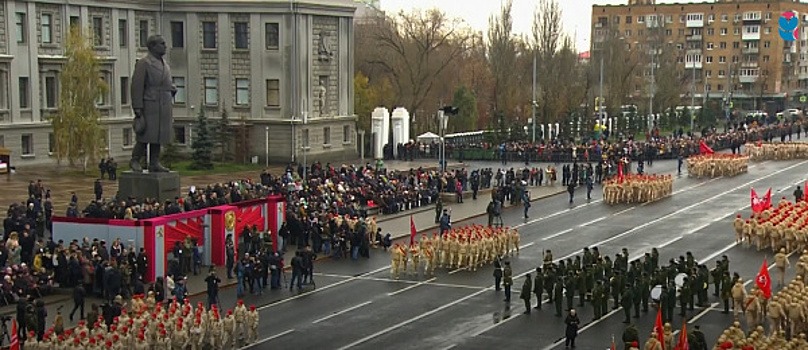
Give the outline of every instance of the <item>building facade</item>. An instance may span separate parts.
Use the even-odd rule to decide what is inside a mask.
[[[648,97],[652,90],[653,68],[659,68],[658,63],[652,64],[654,54],[664,45],[675,48],[667,51],[677,55],[677,69],[680,75],[691,81],[698,105],[708,98],[717,98],[727,101],[743,104],[744,109],[764,109],[765,104],[774,104],[781,108],[787,106],[789,101],[808,90],[808,46],[805,41],[808,30],[808,5],[791,0],[719,0],[714,2],[692,3],[656,4],[654,0],[629,0],[627,5],[592,6],[592,50],[594,59],[607,49],[609,38],[617,37],[627,50],[641,53],[643,59],[633,82],[633,95]],[[799,19],[800,37],[795,41],[785,41],[778,33],[778,20],[785,11],[794,11]],[[691,87],[684,87],[686,97],[689,103]]]
[[[247,138],[234,141],[263,163],[268,152],[270,162],[298,161],[305,155],[318,160],[356,159],[356,118],[353,112],[353,20],[355,5],[345,0],[216,0],[145,0],[136,2],[97,0],[76,1],[62,0],[2,0],[0,4],[0,147],[12,149],[12,164],[18,166],[54,162],[52,129],[47,119],[59,109],[59,73],[64,61],[64,44],[71,25],[77,25],[87,31],[100,59],[102,76],[111,89],[97,102],[107,134],[106,139],[108,154],[119,159],[128,159],[135,140],[131,127],[130,79],[136,60],[147,54],[146,41],[150,35],[161,34],[169,47],[166,56],[177,90],[174,102],[175,143],[183,149],[189,149],[193,139],[193,123],[202,109],[213,120],[226,110],[231,121]]]

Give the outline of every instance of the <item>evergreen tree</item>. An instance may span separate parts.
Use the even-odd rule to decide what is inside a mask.
[[[173,142],[168,144],[163,148],[160,156],[160,160],[163,165],[170,168],[174,164],[179,161],[181,156],[179,152],[178,146]]]
[[[216,145],[220,149],[221,162],[225,162],[232,158],[231,149],[231,143],[233,134],[227,110],[223,104],[220,116],[216,124],[214,137]]]
[[[193,152],[193,158],[189,169],[198,170],[209,170],[214,168],[212,160],[214,144],[210,132],[209,122],[203,109],[199,114],[195,128],[195,136],[192,144]]]

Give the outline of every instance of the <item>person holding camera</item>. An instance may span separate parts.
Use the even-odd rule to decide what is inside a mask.
[[[210,308],[214,305],[218,305],[218,300],[219,284],[221,283],[221,279],[218,277],[214,268],[211,268],[209,274],[205,280],[207,284],[207,288],[208,308]]]

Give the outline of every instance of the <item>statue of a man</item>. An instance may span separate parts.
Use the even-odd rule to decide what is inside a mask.
[[[131,103],[136,118],[141,118],[135,124],[136,143],[133,149],[130,164],[131,169],[135,172],[142,172],[141,161],[146,155],[146,146],[149,145],[148,171],[153,172],[168,172],[169,170],[161,165],[159,160],[161,145],[172,142],[173,124],[172,108],[173,98],[177,88],[173,85],[170,68],[163,58],[166,52],[166,42],[160,35],[155,35],[148,38],[147,43],[149,54],[136,62],[131,84]],[[139,129],[138,122],[142,123]]]

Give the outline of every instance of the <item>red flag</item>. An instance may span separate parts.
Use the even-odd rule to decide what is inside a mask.
[[[770,275],[768,269],[767,259],[765,257],[761,267],[761,268],[758,274],[757,274],[755,282],[760,291],[762,292],[765,299],[769,299],[771,296],[771,282]]]
[[[678,344],[676,346],[676,350],[689,350],[688,336],[686,328],[686,321],[683,321],[683,325],[681,330],[679,334]]]
[[[622,183],[624,179],[623,164],[622,160],[618,161],[618,179],[619,183]]]
[[[11,340],[9,348],[9,350],[20,350],[20,344],[18,336],[18,332],[16,319],[12,319],[12,329]]]
[[[410,246],[414,245],[415,241],[415,238],[417,233],[415,225],[413,219],[412,214],[410,217]]]
[[[753,213],[759,213],[764,210],[763,207],[763,203],[762,199],[761,199],[753,188],[751,188],[751,206]]]
[[[804,201],[808,201],[808,188],[805,187],[808,186],[808,181],[806,181],[803,187],[803,190],[804,192],[802,200]]]
[[[657,313],[656,320],[654,327],[654,331],[655,331],[657,335],[657,339],[660,343],[662,348],[662,350],[665,350],[664,331],[664,329],[662,317],[661,308],[659,308]]]
[[[772,199],[771,188],[769,188],[766,194],[763,199],[763,211],[772,207]]]
[[[714,150],[707,145],[704,141],[705,140],[700,140],[699,146],[700,152],[700,154],[714,154]]]

